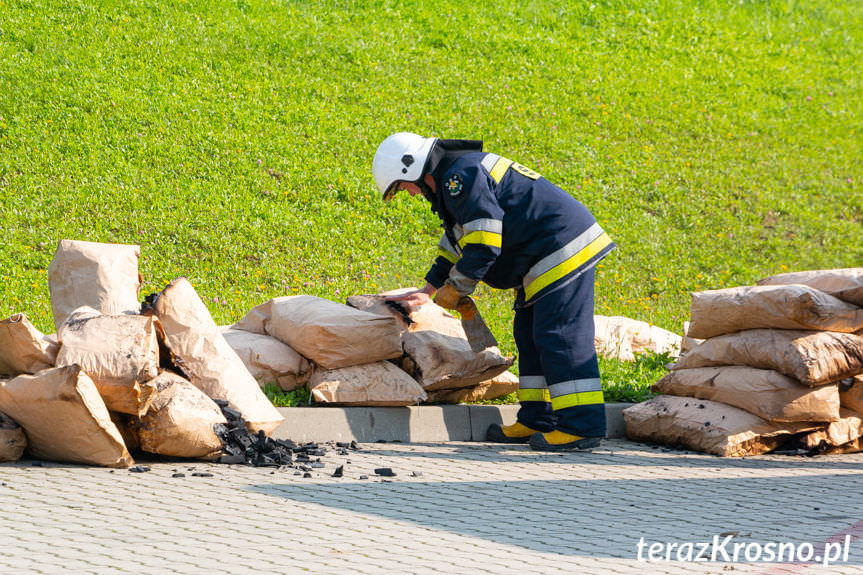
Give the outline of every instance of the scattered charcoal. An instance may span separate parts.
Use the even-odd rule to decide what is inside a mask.
[[[186,474],[178,472],[177,473],[173,473],[171,477],[174,478],[184,478]]]
[[[359,478],[360,480],[364,480],[368,479],[368,476],[366,475],[360,475]]]
[[[192,473],[193,478],[194,477],[212,477],[215,476],[211,473],[197,472]]]
[[[229,404],[230,403],[226,400],[217,399],[213,400],[220,408],[227,408]]]
[[[412,471],[411,473],[411,477],[422,477],[423,475],[423,473],[418,471]]]
[[[374,471],[376,475],[387,477],[393,477],[397,474],[390,468],[376,468]]]
[[[297,453],[295,459],[299,462],[307,462],[311,460],[311,459],[308,454],[304,453]]]
[[[297,467],[301,470],[307,472],[311,471],[312,468],[309,466],[302,464]]]
[[[129,472],[136,473],[141,473],[148,472],[152,469],[150,467],[142,465],[137,465],[128,469]]]
[[[348,451],[345,449],[339,449],[338,454],[339,455],[344,455],[342,456],[348,455]]]
[[[354,440],[352,440],[349,447],[353,450],[359,450],[359,447],[356,441]]]
[[[242,419],[242,413],[229,407],[222,407],[221,410],[225,416],[229,421],[234,420]]]
[[[344,466],[340,464],[335,470],[332,475],[332,477],[334,477],[338,478],[343,477],[343,470]]]
[[[335,445],[340,448],[346,448],[350,447],[350,443],[346,442],[336,442]]]
[[[324,468],[325,466],[325,464],[321,462],[313,462],[308,465],[312,468]]]
[[[303,475],[303,478],[311,478],[312,476],[313,475],[309,472],[305,472]]]
[[[327,452],[325,448],[318,448],[320,449],[315,449],[306,451],[307,454],[311,456],[325,456]]]

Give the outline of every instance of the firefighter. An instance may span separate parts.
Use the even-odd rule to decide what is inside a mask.
[[[442,222],[444,231],[435,260],[425,277],[425,287],[396,297],[409,306],[421,305],[431,298],[444,308],[455,309],[459,298],[472,294],[480,280],[496,289],[517,289],[513,331],[519,358],[519,410],[515,424],[489,427],[487,441],[507,443],[529,443],[534,450],[565,451],[595,447],[606,434],[605,411],[594,341],[594,266],[616,246],[583,205],[533,170],[496,154],[483,152],[482,141],[429,138],[402,132],[387,137],[378,147],[373,162],[373,176],[385,202],[401,190],[425,197]]]

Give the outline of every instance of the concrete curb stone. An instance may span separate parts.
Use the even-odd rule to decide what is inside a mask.
[[[381,407],[301,407],[277,408],[286,419],[273,434],[273,438],[303,441],[376,442],[376,441],[425,443],[455,441],[484,441],[487,428],[494,423],[510,424],[515,420],[518,405],[445,405],[439,406]],[[608,438],[623,438],[625,434],[622,410],[632,405],[628,403],[606,403]]]

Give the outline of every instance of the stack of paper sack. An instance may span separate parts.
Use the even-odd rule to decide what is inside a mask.
[[[687,341],[699,343],[681,356],[670,372],[652,387],[663,395],[624,410],[628,437],[635,440],[679,446],[724,456],[740,456],[767,453],[783,445],[783,451],[814,453],[859,451],[863,434],[863,339],[863,268],[789,273],[765,278],[758,285],[693,293]]]

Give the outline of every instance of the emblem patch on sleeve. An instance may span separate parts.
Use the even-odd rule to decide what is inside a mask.
[[[454,197],[459,195],[463,189],[463,181],[462,177],[458,174],[454,174],[447,180],[444,186],[449,195]]]

